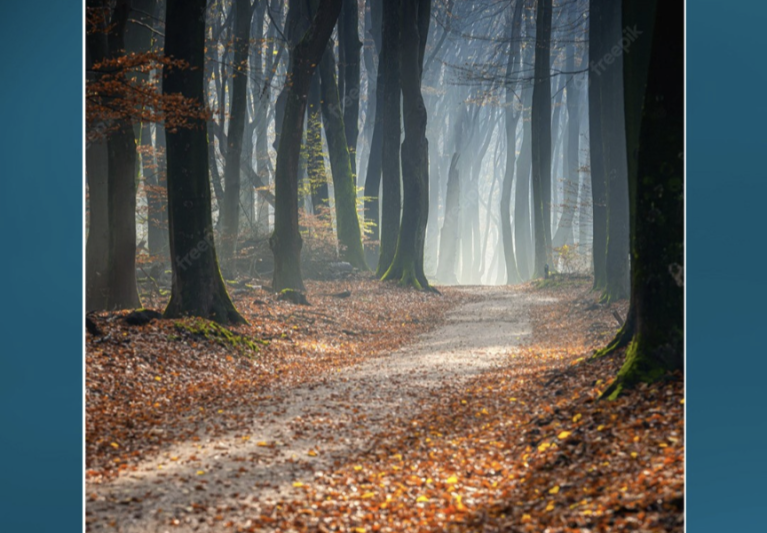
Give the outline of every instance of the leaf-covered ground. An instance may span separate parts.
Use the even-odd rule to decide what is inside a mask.
[[[155,454],[175,442],[234,431],[249,424],[236,407],[256,402],[274,387],[290,387],[398,347],[418,333],[429,329],[439,322],[444,312],[462,299],[458,293],[448,290],[440,297],[364,279],[333,282],[307,281],[307,296],[312,306],[302,306],[279,300],[277,294],[245,285],[230,291],[237,307],[250,324],[232,329],[233,338],[202,319],[156,320],[141,326],[128,325],[124,319],[128,312],[93,315],[93,319],[104,335],[86,338],[86,477],[95,482],[132,468],[146,454]]]
[[[203,531],[503,531],[537,532],[683,531],[683,383],[679,375],[629,392],[615,402],[596,401],[620,367],[623,353],[594,362],[586,360],[595,348],[603,347],[617,328],[613,311],[626,315],[626,306],[600,307],[586,279],[561,279],[544,287],[506,288],[513,301],[527,299],[532,334],[520,345],[510,347],[500,366],[433,392],[406,416],[383,418],[384,427],[354,454],[293,479],[289,493],[272,504],[259,488],[218,501],[205,500],[204,472],[189,483],[201,497],[184,509],[151,509],[166,530]],[[436,324],[445,310],[460,299],[458,290],[437,298],[361,281],[351,293],[369,291],[385,300],[364,328],[357,319],[368,316],[349,299],[329,299],[312,308],[338,321],[344,311],[358,330],[379,331],[321,356],[307,350],[298,357],[299,332],[286,347],[269,347],[252,361],[205,345],[194,347],[192,341],[167,340],[175,325],[152,323],[139,333],[114,321],[109,326],[115,340],[125,334],[143,337],[110,349],[121,353],[95,355],[102,345],[89,340],[88,444],[91,485],[116,468],[131,469],[134,453],[160,452],[169,443],[199,438],[203,427],[209,434],[230,435],[248,426],[249,421],[227,416],[227,402],[261,403],[257,391],[282,383],[288,388],[317,379],[319,375],[397,346],[426,324]],[[251,328],[270,326],[282,334],[287,327],[275,325],[300,310],[293,305],[268,303],[260,318],[274,321],[257,324],[251,315]],[[100,363],[99,380],[125,392],[119,397],[93,402],[91,366]],[[123,501],[108,502],[95,493],[89,506],[103,503],[100,519],[112,511],[153,497],[150,490]],[[327,332],[319,328],[305,332],[301,343],[320,335],[329,344],[347,325]],[[251,369],[271,348],[277,352],[269,371]],[[112,421],[103,406],[136,414]],[[212,354],[217,363],[198,372],[192,367]],[[247,372],[264,378],[238,378],[245,360],[252,366]],[[414,324],[393,320],[406,308]],[[477,330],[487,334],[481,312],[477,312]],[[232,474],[247,477],[250,466],[243,458],[242,470]],[[143,353],[153,353],[163,364],[146,362]],[[140,420],[154,409],[161,409],[162,416]],[[109,528],[121,529],[117,510]],[[480,309],[465,303],[456,312]],[[308,449],[306,461],[323,451]],[[379,322],[379,309],[393,314]],[[125,387],[140,374],[142,384]],[[132,428],[123,429],[131,418],[139,418]],[[336,292],[336,285],[314,291]],[[189,346],[196,356],[181,354]],[[310,360],[319,366],[304,371]],[[184,363],[170,362],[175,353]],[[126,401],[131,393],[142,401]],[[278,321],[273,315],[285,305]],[[102,417],[98,425],[89,418]],[[167,382],[178,383],[171,391]]]

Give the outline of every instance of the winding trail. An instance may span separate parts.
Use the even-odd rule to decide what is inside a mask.
[[[441,399],[437,394],[459,389],[469,378],[509,363],[508,351],[530,334],[529,306],[543,298],[503,286],[499,287],[463,287],[459,290],[478,296],[480,300],[462,304],[448,314],[443,324],[400,350],[331,375],[319,376],[316,382],[274,392],[271,398],[260,400],[251,407],[253,422],[249,432],[183,443],[139,464],[138,469],[103,484],[87,484],[87,530],[132,533],[203,531],[231,531],[217,515],[243,518],[254,515],[263,503],[273,502],[290,495],[295,481],[310,481],[347,458],[375,447],[376,437],[397,424],[402,424],[417,411]]]

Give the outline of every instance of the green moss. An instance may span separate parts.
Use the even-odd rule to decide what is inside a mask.
[[[610,387],[602,393],[601,398],[606,398],[609,400],[614,400],[620,395],[623,390],[630,388],[641,382],[652,383],[660,379],[666,374],[667,370],[663,365],[644,351],[642,347],[641,337],[635,337],[630,344],[626,354],[626,359],[615,380]]]
[[[239,354],[246,357],[251,357],[260,351],[261,346],[267,345],[268,341],[254,340],[249,338],[235,333],[224,327],[214,322],[198,318],[191,318],[175,322],[175,328],[184,336],[189,336],[197,339],[215,343],[221,346],[234,349]]]

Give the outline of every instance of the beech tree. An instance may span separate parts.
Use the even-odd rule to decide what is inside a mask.
[[[290,66],[285,99],[285,108],[278,148],[275,175],[275,227],[269,242],[275,261],[273,284],[275,290],[292,289],[301,291],[304,287],[301,271],[300,256],[302,241],[298,224],[298,166],[304,128],[304,118],[311,79],[321,59],[341,9],[342,0],[320,0],[310,27],[290,53]]]
[[[167,144],[167,176],[172,284],[171,298],[163,316],[169,318],[191,315],[207,318],[223,324],[236,324],[245,322],[232,303],[220,272],[214,243],[206,131],[204,118],[189,118],[188,127],[170,128],[166,130]],[[205,0],[167,0],[165,53],[172,58],[185,61],[189,68],[169,70],[163,78],[163,93],[177,95],[204,102]]]
[[[627,148],[628,154],[637,154],[629,158],[629,173],[633,223],[632,253],[631,316],[613,344],[604,354],[632,339],[623,366],[603,396],[614,398],[624,389],[642,381],[654,381],[670,370],[682,369],[684,362],[684,81],[684,5],[679,2],[639,2],[635,0],[624,0],[622,26],[639,28],[646,43],[636,42],[636,48],[624,58],[624,84]]]

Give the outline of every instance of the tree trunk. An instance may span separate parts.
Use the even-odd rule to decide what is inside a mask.
[[[109,227],[108,292],[107,309],[125,309],[141,307],[136,284],[136,225],[135,221],[136,207],[136,172],[137,154],[133,127],[127,119],[120,119],[116,125],[116,129],[108,139],[108,215]],[[130,6],[128,0],[120,0],[115,7],[112,22],[113,28],[108,37],[109,53],[113,58],[124,52],[124,33]]]
[[[313,211],[315,215],[320,215],[324,210],[330,224],[329,209],[330,209],[328,183],[322,137],[321,99],[320,86],[320,74],[315,72],[311,82],[308,96],[307,125],[307,141],[306,146],[308,159],[307,164],[307,171],[310,184],[310,189]]]
[[[603,72],[605,92],[602,99],[603,105],[602,121],[604,166],[607,179],[607,206],[608,212],[606,266],[606,283],[602,298],[605,303],[627,298],[629,294],[629,220],[627,158],[622,76],[623,70],[623,54],[618,54]],[[621,7],[619,3],[613,2],[605,8],[603,21],[608,43],[619,43],[622,37],[621,22]]]
[[[224,173],[224,199],[221,211],[222,220],[221,251],[222,264],[228,275],[233,275],[235,271],[234,259],[239,229],[240,207],[240,174],[244,131],[247,114],[247,66],[251,20],[250,0],[234,0],[234,33],[233,40],[234,56],[232,90],[230,97],[230,108],[229,127],[227,131],[227,146]]]
[[[655,9],[646,91],[632,85],[643,71],[646,59],[641,51],[626,56],[626,110],[628,139],[634,139],[636,110],[642,109],[641,127],[638,145],[628,145],[628,154],[637,150],[637,172],[629,174],[634,183],[629,190],[636,191],[636,232],[633,240],[632,303],[635,313],[635,334],[624,363],[615,380],[602,395],[614,399],[623,389],[642,381],[650,382],[662,377],[665,371],[683,368],[684,318],[684,288],[683,271],[684,249],[684,44],[683,39],[684,7],[681,3],[653,2],[649,5],[632,0],[624,0],[624,26],[629,27],[639,26],[649,12]],[[643,110],[638,100],[643,96]]]
[[[332,48],[328,47],[319,65],[321,81],[323,122],[333,178],[337,236],[342,258],[360,270],[368,270],[362,245],[360,227],[356,209],[356,183],[352,168],[352,157],[349,151],[344,128],[344,115],[340,105],[338,89],[336,82]]]
[[[289,80],[286,85],[285,111],[279,143],[275,176],[275,228],[270,240],[270,246],[274,254],[275,262],[273,282],[273,290],[289,289],[304,290],[300,264],[300,254],[302,243],[298,223],[298,168],[308,92],[312,77],[327,45],[341,8],[342,0],[321,0],[310,27],[296,46],[291,50]]]
[[[437,267],[437,278],[441,284],[458,284],[456,273],[456,256],[459,233],[460,199],[460,188],[459,175],[457,166],[459,155],[456,151],[452,156],[448,175],[444,218],[440,236],[438,269]]]
[[[346,140],[350,159],[352,173],[355,178],[355,196],[357,168],[356,157],[357,152],[360,90],[360,70],[362,41],[360,41],[358,27],[359,17],[357,0],[343,0],[343,6],[338,25],[339,49],[343,51],[343,61],[339,65],[339,75],[343,77],[343,89],[339,94],[341,100]]]
[[[516,259],[521,281],[527,281],[532,277],[533,247],[530,204],[532,152],[531,148],[532,142],[531,113],[532,87],[522,89],[522,106],[523,134],[519,157],[516,162],[516,181],[514,215],[514,238]]]
[[[380,96],[383,106],[382,171],[382,190],[380,236],[380,251],[376,273],[377,277],[382,277],[390,267],[395,253],[400,226],[401,206],[400,142],[401,138],[401,100],[400,77],[400,12],[402,0],[391,0],[384,2],[383,14],[382,50],[379,64],[383,77],[383,90]]]
[[[429,285],[423,270],[423,258],[428,211],[428,142],[426,135],[427,114],[421,91],[421,78],[423,63],[423,55],[430,19],[430,0],[420,0],[416,2],[402,2],[400,63],[401,67],[400,83],[402,91],[404,126],[405,137],[402,144],[403,213],[395,255],[389,268],[381,279],[399,279],[400,284],[426,289]]]
[[[205,121],[192,118],[190,127],[166,131],[167,145],[167,173],[171,256],[173,273],[171,298],[164,315],[169,318],[191,315],[206,318],[224,324],[246,322],[232,304],[220,273],[214,243],[211,210],[211,198],[205,128]],[[204,94],[205,0],[167,0],[166,54],[189,63],[189,69],[173,69],[166,73],[163,82],[163,94],[178,94],[204,102]]]
[[[593,216],[592,214],[592,252],[594,276],[594,290],[603,290],[606,285],[607,212],[606,181],[603,152],[603,133],[601,123],[604,79],[593,66],[588,73],[589,79],[588,90],[589,112],[590,166]],[[589,0],[589,56],[591,65],[602,58],[605,50],[604,37],[602,30],[603,5],[605,0]]]
[[[551,89],[550,66],[550,44],[552,17],[551,0],[539,0],[536,16],[536,48],[534,68],[535,85],[533,95],[531,127],[532,139],[532,173],[534,208],[535,246],[535,256],[534,277],[539,278],[544,276],[544,269],[550,255],[550,223],[549,210],[545,207],[550,204],[551,162]]]

